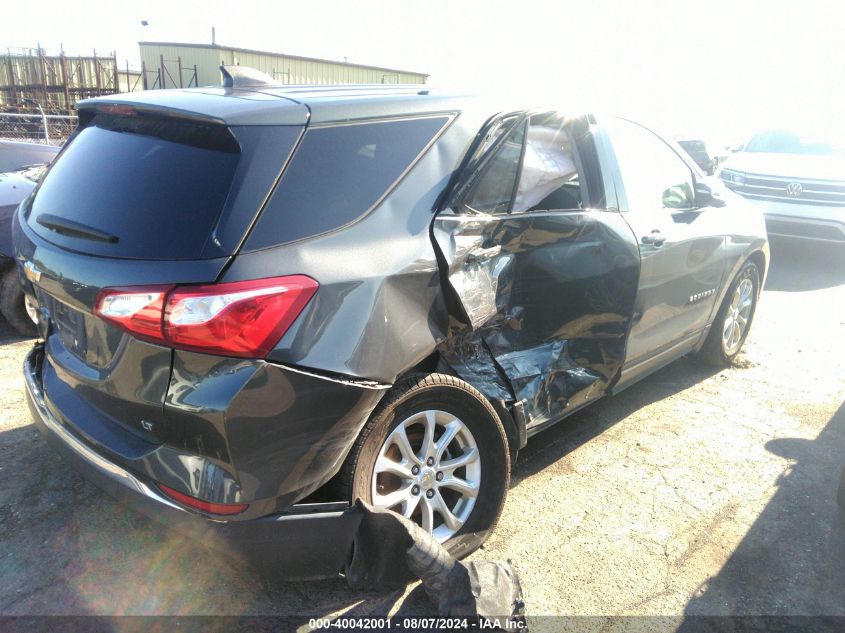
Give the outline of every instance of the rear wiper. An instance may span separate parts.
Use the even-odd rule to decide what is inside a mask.
[[[83,224],[51,214],[43,213],[36,218],[37,223],[46,228],[68,236],[105,242],[110,243],[117,243],[120,239],[116,236]]]

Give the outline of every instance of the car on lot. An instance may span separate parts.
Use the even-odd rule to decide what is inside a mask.
[[[44,170],[44,166],[50,163],[60,151],[59,147],[35,143],[5,140],[0,140],[0,314],[21,334],[29,336],[36,334],[31,306],[27,306],[22,288],[18,282],[12,255],[11,232],[11,220],[14,211],[22,200],[31,192]]]
[[[0,173],[15,172],[26,168],[30,166],[48,164],[53,160],[60,150],[61,147],[37,143],[18,141],[4,140],[0,139]]]
[[[0,313],[20,334],[31,336],[36,333],[34,315],[31,302],[27,304],[22,287],[20,283],[12,254],[12,242],[11,227],[13,214],[18,206],[34,189],[45,166],[28,166],[18,171],[0,173]]]
[[[737,356],[749,331],[770,258],[762,214],[699,170],[677,145],[629,120],[498,105],[494,99],[441,94],[419,86],[283,87],[229,70],[225,87],[136,93],[86,100],[79,105],[80,123],[62,154],[15,216],[15,242],[22,283],[36,306],[42,338],[25,361],[25,382],[33,418],[54,446],[100,485],[163,521],[225,551],[269,550],[273,565],[290,578],[335,575],[345,562],[356,525],[355,499],[395,510],[421,525],[458,556],[474,551],[493,530],[505,500],[513,456],[532,435],[692,351],[725,366]]]
[[[728,159],[728,163],[721,168],[718,175],[728,187],[764,209],[769,235],[785,238],[794,238],[818,242],[845,245],[845,142],[838,142],[830,138],[787,131],[776,130],[758,133]]]

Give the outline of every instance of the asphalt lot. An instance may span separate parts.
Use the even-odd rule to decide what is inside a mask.
[[[504,514],[491,540],[474,558],[511,561],[521,574],[529,617],[545,614],[614,615],[824,615],[845,614],[845,515],[835,505],[836,488],[845,458],[845,255],[814,249],[777,248],[750,338],[739,366],[718,372],[685,358],[613,399],[603,400],[533,439],[519,457]],[[32,341],[18,339],[0,325],[0,614],[283,614],[304,615],[418,613],[432,610],[421,590],[412,586],[405,593],[353,593],[339,580],[291,584],[259,575],[242,565],[222,560],[126,510],[62,466],[32,425],[24,401],[19,367]]]

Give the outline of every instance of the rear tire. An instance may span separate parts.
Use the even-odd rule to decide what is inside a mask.
[[[27,312],[25,302],[25,295],[17,276],[17,272],[14,267],[5,271],[0,279],[0,311],[12,327],[23,336],[32,337],[36,335],[36,326]]]
[[[391,508],[420,525],[429,524],[434,534],[454,557],[464,557],[479,547],[494,529],[500,515],[509,485],[510,457],[505,431],[499,418],[490,404],[476,389],[455,377],[442,374],[416,374],[398,383],[379,405],[357,439],[337,478],[347,498],[353,501],[360,498],[374,505]],[[438,509],[443,502],[452,516],[449,521]],[[396,505],[388,505],[388,495],[400,495]],[[463,459],[468,465],[453,468]]]
[[[727,292],[709,332],[705,342],[699,353],[700,358],[709,364],[720,367],[730,366],[743,347],[751,328],[760,292],[760,273],[755,263],[747,262],[737,275]],[[751,288],[748,298],[750,302],[747,311],[743,312],[745,298],[744,289]],[[734,328],[739,327],[743,319],[745,321],[740,330],[731,329],[731,321]],[[729,332],[735,335],[732,337],[728,336]]]

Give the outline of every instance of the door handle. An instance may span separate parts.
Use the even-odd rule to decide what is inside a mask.
[[[656,247],[662,246],[666,239],[662,234],[660,230],[656,229],[653,229],[650,234],[641,237],[641,243],[645,245],[652,245]]]

